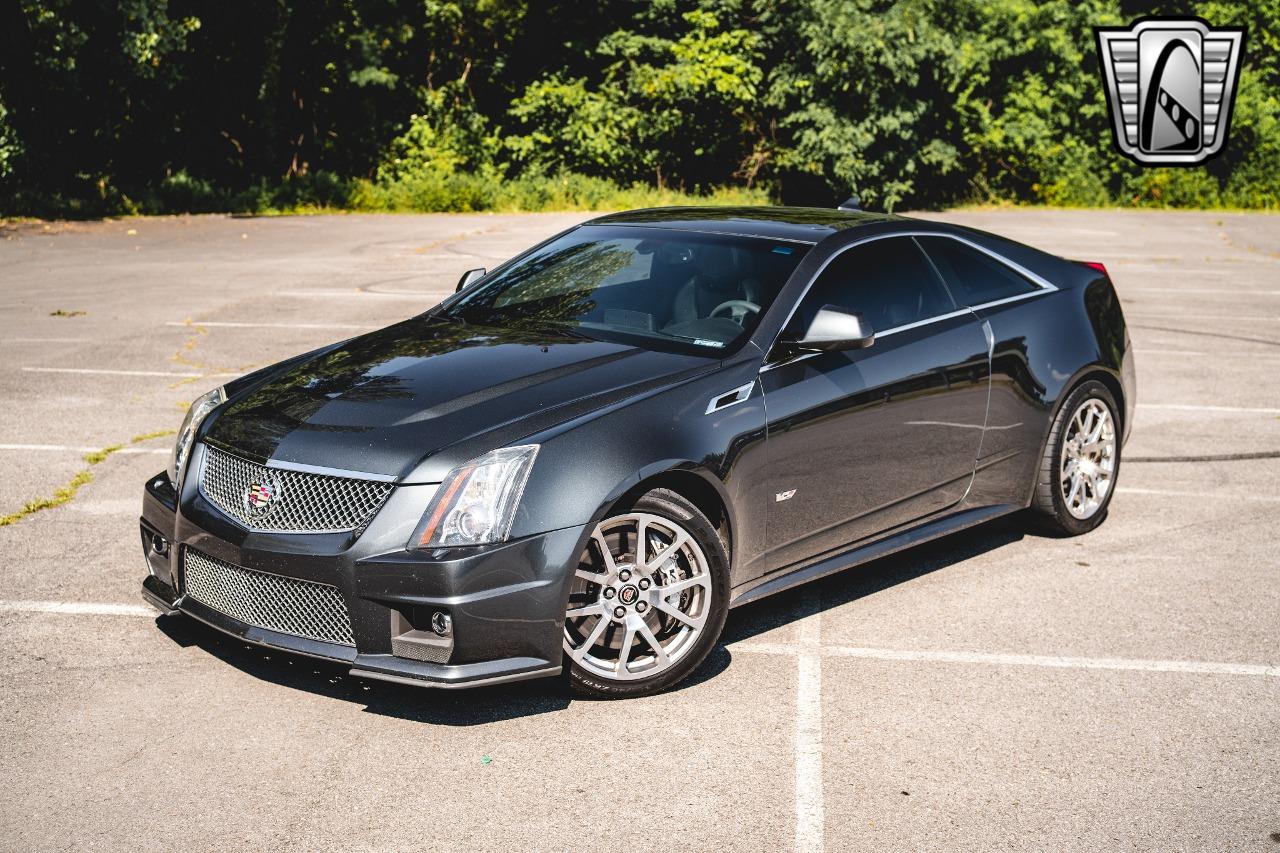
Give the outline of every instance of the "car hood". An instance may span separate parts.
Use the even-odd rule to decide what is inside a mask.
[[[466,450],[481,453],[640,393],[712,369],[718,362],[704,357],[647,350],[625,344],[597,341],[553,330],[499,329],[417,317],[287,364],[241,391],[206,425],[205,441],[252,458],[350,470],[404,478],[428,457],[449,446],[488,434],[491,446]]]

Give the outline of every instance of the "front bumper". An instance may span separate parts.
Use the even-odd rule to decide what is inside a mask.
[[[564,612],[572,570],[585,543],[587,528],[573,527],[482,548],[409,551],[405,547],[425,505],[423,487],[400,486],[362,534],[269,534],[252,532],[236,524],[205,500],[189,476],[180,499],[167,475],[161,473],[146,483],[139,531],[148,571],[142,586],[142,597],[163,613],[183,613],[246,642],[347,664],[353,675],[425,686],[464,687],[552,675],[561,671]],[[191,593],[186,584],[184,556],[190,550],[251,573],[337,588],[350,618],[352,644],[310,638],[243,621]],[[432,617],[439,612],[448,615],[448,629],[444,638],[432,631]]]

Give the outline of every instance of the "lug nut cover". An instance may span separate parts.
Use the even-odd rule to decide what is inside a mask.
[[[624,607],[619,606],[614,609],[614,613],[615,617],[620,618],[624,616],[626,611]]]
[[[648,606],[646,602],[640,601],[635,605],[637,612],[644,612]]]
[[[606,588],[603,592],[604,597],[607,599],[611,599],[615,594],[614,588]]]

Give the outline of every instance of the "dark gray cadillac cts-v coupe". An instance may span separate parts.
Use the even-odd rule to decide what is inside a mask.
[[[587,695],[621,697],[663,690],[691,674],[718,640],[729,608],[1016,510],[1060,536],[1085,533],[1105,519],[1134,407],[1134,366],[1120,304],[1102,265],[1063,259],[978,231],[884,215],[801,208],[682,208],[611,214],[562,233],[489,272],[468,272],[455,295],[419,316],[252,373],[198,398],[180,429],[170,469],[147,482],[140,531],[148,568],[143,595],[164,613],[183,613],[249,642],[346,663],[356,675],[419,685],[457,687],[552,675],[568,666],[573,687]]]

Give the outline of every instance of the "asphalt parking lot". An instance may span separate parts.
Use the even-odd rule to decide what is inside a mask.
[[[1271,215],[1013,210],[942,215],[1075,258],[1106,262],[1122,296],[1138,356],[1139,407],[1108,523],[1085,538],[1054,540],[1027,533],[1016,519],[1003,520],[731,612],[725,640],[689,685],[665,695],[617,704],[571,700],[555,680],[463,692],[435,692],[349,678],[343,668],[248,647],[180,617],[155,619],[137,596],[143,570],[136,527],[142,481],[164,467],[172,438],[144,436],[176,428],[190,399],[235,374],[421,311],[449,292],[462,270],[493,264],[585,215],[361,216],[244,219],[213,217],[0,226],[0,517],[49,495],[88,467],[93,476],[71,500],[0,527],[0,667],[0,849],[569,850],[1135,849],[1280,850],[1280,216]],[[83,454],[123,444],[91,466]]]

